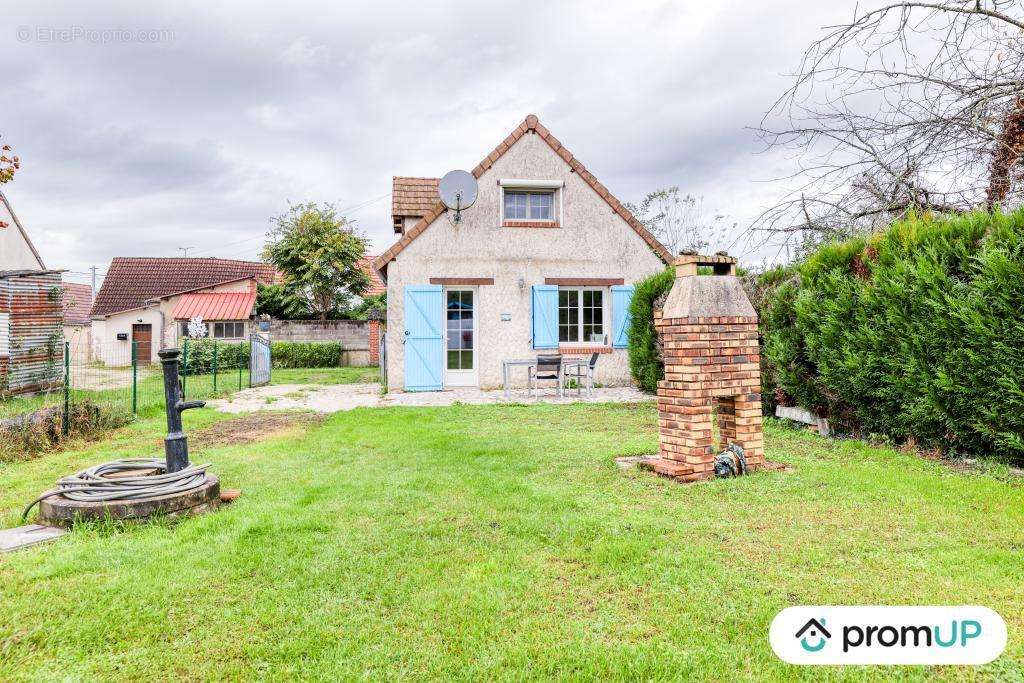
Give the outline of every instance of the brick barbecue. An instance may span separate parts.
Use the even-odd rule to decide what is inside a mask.
[[[757,315],[735,274],[736,259],[725,255],[708,256],[685,254],[675,259],[676,280],[661,311],[655,313],[656,325],[663,348],[665,379],[659,382],[658,397],[660,444],[659,457],[646,460],[646,466],[661,474],[686,482],[713,478],[715,455],[731,443],[743,447],[749,469],[758,469],[764,465],[761,407],[758,326]],[[719,443],[713,444],[713,415],[717,411]],[[698,276],[698,267],[710,266],[715,274]]]

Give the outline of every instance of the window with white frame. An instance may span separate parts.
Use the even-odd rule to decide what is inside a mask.
[[[559,291],[559,343],[604,343],[605,329],[605,303],[607,299],[604,288],[572,287],[561,287]]]
[[[212,336],[216,339],[238,339],[244,337],[244,322],[238,321],[230,321],[226,322],[216,322],[212,324],[213,330]]]
[[[556,216],[555,189],[533,189],[527,190],[503,188],[503,220],[510,221],[543,221],[554,222]]]

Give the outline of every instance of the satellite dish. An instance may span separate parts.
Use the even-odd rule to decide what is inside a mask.
[[[462,170],[454,170],[447,173],[439,182],[438,191],[440,199],[449,210],[454,211],[450,218],[453,223],[457,224],[461,222],[461,211],[472,206],[477,197],[478,191],[477,181],[469,172]]]

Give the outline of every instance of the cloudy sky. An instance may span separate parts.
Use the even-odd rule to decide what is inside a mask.
[[[4,190],[49,266],[72,269],[80,281],[91,264],[103,271],[115,255],[188,255],[255,258],[271,217],[294,201],[332,201],[361,227],[378,254],[392,242],[389,193],[392,174],[435,176],[453,168],[471,168],[532,111],[621,199],[636,202],[649,190],[672,185],[704,198],[708,213],[723,212],[742,229],[783,191],[774,179],[792,166],[782,155],[758,155],[760,146],[751,130],[787,83],[804,47],[828,25],[852,14],[851,2],[800,0],[766,2],[689,1],[652,3],[340,3],[121,3],[1,3],[4,19],[0,32],[3,108],[0,133],[22,158],[22,170]],[[747,253],[747,261],[775,257],[776,251]]]

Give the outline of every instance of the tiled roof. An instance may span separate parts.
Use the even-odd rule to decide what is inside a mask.
[[[215,258],[173,258],[117,257],[112,260],[91,312],[91,316],[101,316],[142,307],[147,300],[172,294],[190,291],[252,276],[261,284],[274,282],[275,271],[272,265],[263,263]]]
[[[373,256],[366,256],[359,260],[358,265],[368,274],[370,281],[370,285],[364,293],[363,298],[379,295],[386,292],[386,286],[380,275],[372,265],[377,257]]]
[[[531,114],[471,171],[473,176],[478,179],[525,134],[538,134],[572,169],[582,179],[643,239],[655,254],[667,264],[672,262],[672,255],[621,202],[602,185],[570,151],[541,124],[535,115]],[[440,199],[435,199],[431,207],[414,226],[404,233],[400,239],[374,262],[374,266],[380,273],[385,273],[388,264],[446,210]]]
[[[255,305],[257,296],[255,292],[197,292],[182,295],[175,306],[171,317],[175,320],[189,320],[197,316],[205,321],[246,320],[251,316]]]
[[[65,325],[86,325],[90,323],[90,311],[92,307],[92,289],[90,285],[75,283],[63,283],[64,292],[62,301]]]
[[[392,205],[392,215],[404,217],[422,217],[431,210],[438,201],[438,190],[439,178],[426,178],[393,176]]]

